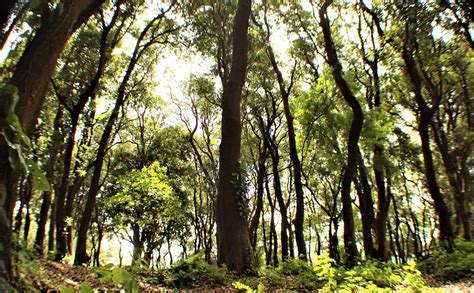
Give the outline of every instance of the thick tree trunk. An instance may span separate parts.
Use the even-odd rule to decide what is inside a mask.
[[[68,0],[54,11],[49,19],[44,19],[33,40],[28,44],[16,66],[10,83],[18,88],[20,99],[16,110],[22,127],[27,134],[31,135],[41,108],[50,78],[54,70],[57,60],[71,34],[99,8],[104,0]],[[2,238],[4,253],[0,253],[0,262],[5,264],[6,275],[11,274],[11,228],[6,231]],[[7,186],[14,187],[17,177],[8,166],[0,162],[2,172],[0,182]],[[7,212],[7,218],[11,220],[16,198],[15,189],[8,189],[6,201],[4,207]],[[0,143],[0,158],[8,158],[8,148],[6,144]]]
[[[349,133],[348,144],[348,150],[347,165],[343,175],[341,187],[342,212],[344,224],[344,243],[346,255],[346,263],[349,267],[355,265],[356,260],[358,253],[355,235],[355,228],[352,205],[351,194],[351,185],[353,177],[356,172],[358,152],[358,142],[362,128],[364,119],[362,109],[359,103],[349,87],[343,76],[342,66],[339,61],[337,55],[331,35],[330,24],[327,14],[327,9],[333,0],[326,0],[321,8],[319,12],[320,22],[324,36],[326,53],[328,58],[328,62],[333,70],[333,76],[338,87],[347,103],[351,108],[353,113],[353,117]]]
[[[219,178],[217,202],[217,247],[219,264],[225,264],[229,269],[242,273],[253,270],[254,258],[250,241],[246,212],[246,204],[241,189],[240,166],[239,162],[241,143],[241,123],[240,104],[243,86],[245,81],[247,62],[248,40],[248,28],[251,9],[251,0],[239,0],[238,7],[234,21],[232,49],[232,66],[229,80],[223,85],[222,108],[222,133],[220,149],[220,157]]]

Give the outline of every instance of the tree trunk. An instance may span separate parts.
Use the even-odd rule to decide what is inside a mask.
[[[431,124],[434,136],[434,140],[437,146],[442,158],[449,184],[450,184],[455,200],[456,213],[457,235],[463,234],[463,235],[466,240],[471,240],[471,231],[469,216],[466,220],[466,217],[469,213],[469,207],[466,203],[468,202],[468,193],[464,192],[463,185],[469,185],[469,182],[464,180],[463,172],[463,168],[457,168],[456,158],[449,150],[449,142],[446,134],[441,126],[438,117],[438,121],[432,121]]]
[[[96,160],[94,166],[93,173],[89,189],[87,193],[87,198],[85,207],[82,216],[77,234],[77,242],[74,262],[77,266],[88,262],[89,257],[87,255],[87,234],[95,205],[97,195],[100,189],[100,182],[103,165],[108,148],[109,141],[111,138],[115,123],[119,116],[120,112],[128,97],[127,92],[127,87],[137,64],[146,51],[148,49],[157,42],[157,38],[163,35],[173,31],[173,29],[166,30],[159,34],[155,34],[148,40],[144,44],[143,42],[147,34],[158,21],[162,19],[169,10],[159,14],[147,23],[144,29],[140,32],[133,52],[121,82],[117,91],[115,104],[104,128],[96,155]],[[155,27],[154,30],[159,29]]]
[[[262,212],[263,208],[264,181],[266,174],[266,168],[265,163],[267,155],[266,147],[264,146],[262,151],[260,151],[257,165],[257,201],[256,205],[255,212],[251,221],[249,230],[250,230],[251,243],[254,250],[256,249],[257,237],[257,231],[259,223],[260,216]]]
[[[281,221],[280,238],[281,236],[281,247],[282,261],[288,260],[289,252],[289,244],[288,234],[289,226],[287,210],[283,197],[281,186],[280,178],[279,165],[279,159],[278,148],[273,145],[274,149],[270,151],[271,156],[272,160],[273,182],[274,193],[275,197],[280,209]]]
[[[72,114],[71,121],[71,130],[68,136],[66,150],[64,156],[63,173],[58,193],[56,196],[56,242],[56,251],[55,260],[59,261],[66,255],[67,249],[66,241],[65,220],[65,200],[69,184],[69,180],[72,160],[73,151],[75,143],[75,139],[76,131],[78,124],[79,114]]]
[[[18,88],[20,100],[16,110],[22,127],[27,134],[31,135],[35,126],[44,98],[50,78],[54,70],[57,60],[71,34],[99,8],[104,0],[69,0],[52,12],[51,18],[43,20],[41,25],[32,41],[28,44],[16,66],[10,83]],[[0,254],[0,263],[4,264],[6,274],[8,278],[11,272],[11,228],[8,228],[2,238],[3,253]],[[9,167],[0,161],[1,173],[0,183],[13,188],[18,178]],[[7,219],[11,221],[15,203],[16,195],[13,189],[8,189],[4,207],[7,212]],[[0,143],[0,158],[7,158],[9,147],[4,143]]]
[[[294,128],[294,119],[289,104],[289,97],[294,81],[294,69],[287,89],[281,72],[277,63],[272,47],[268,44],[267,52],[274,71],[276,75],[284,108],[284,114],[287,122],[289,146],[290,157],[293,169],[293,175],[296,197],[296,213],[293,222],[295,229],[295,235],[298,251],[298,257],[303,260],[307,260],[307,255],[306,246],[304,238],[304,195],[302,182],[301,167],[296,145],[296,136]]]
[[[454,233],[451,222],[451,216],[448,208],[441,193],[437,182],[432,155],[430,147],[429,126],[432,120],[434,114],[437,109],[435,106],[433,108],[429,108],[422,94],[422,78],[416,66],[417,66],[413,57],[413,52],[405,47],[403,50],[402,55],[406,68],[410,82],[411,82],[419,112],[418,123],[418,130],[421,140],[422,151],[424,162],[424,169],[429,192],[434,202],[435,207],[439,220],[440,239],[447,252],[453,252],[454,248]]]
[[[366,258],[375,257],[375,251],[373,241],[372,231],[374,227],[374,212],[372,194],[371,188],[369,184],[367,173],[364,161],[362,155],[359,150],[358,166],[360,181],[360,186],[355,182],[356,190],[359,195],[360,210],[361,214],[363,231],[363,236],[364,250]]]
[[[120,110],[124,102],[125,93],[122,95],[119,94],[114,108],[104,129],[99,145],[89,190],[88,191],[86,204],[82,214],[77,235],[77,241],[74,264],[81,265],[87,263],[89,258],[87,255],[87,234],[96,201],[96,197],[100,189],[100,181],[102,169],[106,154],[109,139],[112,133],[113,127],[118,116]]]
[[[51,211],[50,216],[50,220],[48,234],[48,251],[54,251],[55,245],[55,229],[56,209],[56,199],[55,196],[53,201],[52,199],[52,203],[50,207]]]
[[[238,7],[234,21],[232,46],[233,50],[231,71],[229,80],[223,85],[222,108],[222,127],[220,151],[220,161],[217,206],[217,247],[219,264],[225,264],[231,270],[241,273],[253,270],[254,258],[250,241],[244,196],[241,191],[240,164],[239,165],[241,142],[241,125],[240,102],[246,75],[248,43],[248,28],[251,9],[251,0],[239,0]]]
[[[357,168],[358,146],[358,142],[363,124],[363,113],[360,105],[343,76],[342,66],[339,61],[337,55],[331,35],[330,24],[327,14],[327,9],[333,0],[326,0],[321,8],[319,12],[320,20],[325,42],[325,47],[329,65],[334,69],[332,73],[338,87],[347,103],[351,108],[353,113],[353,117],[349,133],[348,144],[347,146],[348,150],[347,165],[343,175],[341,187],[342,212],[344,224],[344,243],[346,255],[346,263],[349,267],[355,265],[356,260],[358,253],[355,235],[355,229],[351,197],[351,183]]]
[[[97,68],[93,74],[91,79],[85,88],[79,95],[78,101],[71,107],[67,107],[71,117],[71,129],[68,135],[66,151],[64,157],[64,162],[63,173],[59,190],[57,197],[57,205],[58,205],[56,217],[57,240],[57,251],[55,259],[58,261],[64,257],[67,251],[67,234],[65,228],[65,218],[72,216],[72,205],[74,194],[73,192],[68,192],[70,188],[70,176],[73,160],[73,152],[75,145],[75,139],[80,117],[85,107],[89,101],[94,99],[98,87],[107,63],[109,59],[108,55],[115,46],[117,42],[117,38],[120,32],[120,27],[116,32],[115,36],[112,36],[112,42],[108,42],[109,33],[115,25],[119,15],[121,1],[119,2],[117,8],[114,13],[111,20],[108,25],[103,28],[100,38],[99,57]]]
[[[265,188],[268,202],[270,206],[271,216],[270,221],[269,244],[269,248],[268,265],[272,264],[274,267],[278,267],[279,264],[278,259],[278,239],[275,224],[275,208],[276,202],[272,200],[270,190],[269,183],[267,179],[265,182]]]
[[[46,178],[48,178],[51,184],[54,174],[53,170],[55,169],[58,154],[59,144],[61,140],[59,129],[63,116],[63,111],[61,106],[58,106],[58,108],[53,125],[54,131],[51,144],[48,148],[49,158],[46,165]],[[44,251],[44,243],[46,228],[46,224],[48,217],[48,213],[51,207],[52,192],[48,191],[44,191],[42,198],[42,202],[38,219],[38,226],[35,241],[35,251],[42,255],[43,255]]]

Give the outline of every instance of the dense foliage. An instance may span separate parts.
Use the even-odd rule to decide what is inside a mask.
[[[74,286],[47,283],[48,268],[74,263],[93,276],[76,284],[81,293],[97,288],[121,288],[133,292],[150,285],[174,288],[230,287],[256,293],[268,289],[419,290],[441,282],[473,280],[474,260],[472,203],[473,187],[473,109],[474,78],[472,29],[473,5],[468,1],[266,1],[252,1],[39,0],[33,1],[8,1],[0,19],[0,290],[60,288],[70,293]]]

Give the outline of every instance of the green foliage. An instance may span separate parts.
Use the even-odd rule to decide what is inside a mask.
[[[443,248],[439,248],[430,256],[419,263],[420,270],[424,273],[440,280],[449,280],[472,279],[474,278],[474,243],[472,242],[461,239],[456,239],[455,244],[456,250],[452,253],[447,253]]]
[[[139,292],[138,284],[135,280],[133,276],[126,270],[122,268],[117,267],[113,268],[113,265],[109,264],[102,267],[97,267],[93,269],[99,277],[101,284],[106,285],[109,289],[114,288],[118,288],[123,290],[123,292],[130,293],[135,293]],[[82,293],[90,293],[94,292],[94,290],[89,282],[82,282],[80,286],[79,290],[77,291],[73,288],[66,286],[61,287],[61,293],[77,292]]]
[[[297,288],[317,289],[320,283],[318,278],[313,269],[309,263],[298,259],[289,259],[281,264],[278,270],[285,276],[295,276],[294,282],[294,286]]]
[[[125,269],[117,267],[113,267],[112,263],[101,267],[97,267],[93,269],[98,276],[101,283],[105,285],[110,286],[122,288],[126,293],[131,292],[133,293],[138,292],[139,288],[137,283],[134,278],[132,274],[131,274]]]
[[[316,257],[313,264],[314,266],[314,272],[317,276],[318,280],[324,282],[324,289],[335,289],[337,286],[337,282],[336,278],[337,270],[334,266],[336,262],[327,255],[328,254],[324,254]]]
[[[34,291],[38,279],[44,278],[43,274],[39,267],[38,263],[35,261],[38,256],[35,252],[30,249],[25,241],[19,240],[16,233],[14,233],[12,238],[12,243],[14,247],[12,254],[14,271],[13,273],[14,277],[12,287],[17,288],[23,290],[19,292],[27,291],[26,292]],[[1,280],[0,282],[0,292],[16,292],[13,290],[9,290],[3,291],[2,289]]]
[[[166,270],[165,274],[164,285],[171,286],[176,288],[187,287],[192,287],[198,285],[214,285],[216,286],[224,284],[226,280],[232,277],[231,273],[224,268],[220,268],[214,265],[209,264],[203,260],[199,254],[184,260],[179,261]]]
[[[246,293],[261,293],[265,292],[265,287],[263,283],[259,283],[255,291],[254,289],[253,289],[249,286],[242,283],[238,281],[236,281],[231,284],[237,289],[244,290],[245,290]]]
[[[15,111],[16,106],[19,100],[18,89],[12,85],[8,84],[6,85],[0,85],[0,137],[9,148],[9,152],[8,159],[10,166],[13,170],[24,170],[28,172],[32,179],[34,188],[38,188],[45,191],[49,188],[49,184],[36,163],[27,159],[27,157],[22,148],[30,146],[30,142],[21,125]],[[7,198],[7,187],[5,184],[5,178],[0,178],[0,229],[8,229],[10,225],[4,205]],[[0,261],[0,269],[5,269],[5,264]],[[2,244],[0,244],[0,254],[4,253]]]
[[[315,290],[319,289],[325,292],[331,292],[335,290],[352,291],[386,291],[391,291],[395,289],[408,289],[418,291],[426,287],[420,271],[416,267],[415,262],[409,262],[405,265],[401,266],[375,261],[367,261],[349,269],[337,265],[327,254],[323,254],[316,257],[313,261],[313,265],[303,261],[291,259],[285,262],[277,269],[271,268],[265,268],[261,270],[259,277],[249,278],[243,278],[233,283],[234,287],[251,292],[257,292],[252,288],[257,288],[260,284],[266,288],[275,289],[279,289],[283,288],[292,290],[296,289]]]

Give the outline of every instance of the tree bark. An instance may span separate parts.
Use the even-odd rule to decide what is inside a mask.
[[[374,228],[374,220],[375,220],[372,195],[372,191],[369,183],[368,178],[367,172],[363,158],[361,153],[359,151],[358,165],[360,181],[360,186],[355,182],[356,190],[359,195],[360,210],[361,214],[363,231],[363,236],[364,250],[366,258],[375,257],[375,255],[372,232]]]
[[[419,112],[418,121],[418,130],[421,140],[422,152],[424,160],[424,169],[429,192],[434,202],[435,207],[439,220],[440,239],[447,252],[453,252],[454,248],[454,233],[451,222],[451,216],[448,208],[441,193],[437,182],[432,155],[430,147],[429,126],[432,120],[434,114],[437,109],[435,104],[431,109],[427,104],[422,93],[422,79],[413,56],[413,51],[406,46],[402,50],[402,57],[405,63],[408,76],[412,86]]]
[[[44,191],[42,197],[42,202],[38,219],[38,226],[35,241],[35,251],[42,255],[43,255],[44,251],[44,244],[46,228],[46,224],[48,217],[48,213],[51,207],[51,203],[52,197],[51,191]],[[48,161],[46,165],[46,176],[52,183],[52,180],[57,159],[60,140],[60,133],[59,129],[63,115],[63,111],[60,105],[58,109],[53,123],[54,131],[51,144],[48,148],[49,157]]]
[[[296,213],[293,222],[295,229],[295,235],[298,251],[298,257],[303,260],[307,261],[307,255],[306,246],[304,238],[304,195],[302,182],[301,167],[296,145],[296,136],[294,128],[294,118],[290,110],[289,101],[290,92],[294,81],[294,68],[288,89],[286,88],[282,73],[279,68],[271,46],[269,45],[267,50],[269,58],[278,81],[280,92],[284,107],[284,114],[287,122],[289,146],[290,157],[293,168],[293,175],[296,198]]]
[[[31,135],[41,108],[50,78],[55,68],[58,57],[72,33],[98,9],[104,0],[68,0],[60,7],[53,11],[49,19],[44,19],[34,38],[27,46],[16,66],[10,83],[17,87],[20,99],[16,109],[21,125],[27,134]],[[14,187],[18,178],[9,167],[7,163],[0,162],[2,172],[0,182],[9,187],[4,207],[7,213],[7,219],[11,222],[13,210],[15,205],[16,195]],[[0,255],[0,262],[5,265],[6,278],[11,274],[11,228],[7,228],[2,237],[2,244],[5,252]],[[0,143],[0,158],[8,158],[9,147],[4,143]]]
[[[251,10],[251,0],[239,0],[238,7],[234,21],[232,44],[233,51],[232,56],[232,65],[229,80],[223,85],[222,108],[222,127],[220,151],[220,161],[217,206],[217,241],[218,263],[227,265],[230,270],[242,273],[253,270],[254,258],[249,235],[244,195],[241,191],[240,164],[239,164],[241,144],[241,124],[240,103],[246,75],[248,43],[248,29]]]
[[[353,117],[349,133],[348,144],[348,150],[347,165],[344,172],[341,187],[342,212],[344,224],[344,243],[346,255],[346,263],[349,267],[355,265],[358,253],[355,235],[355,229],[352,205],[351,196],[351,183],[357,168],[358,146],[358,142],[363,124],[363,115],[362,108],[343,77],[342,65],[339,62],[334,44],[331,36],[330,23],[327,14],[327,8],[334,1],[330,0],[326,0],[319,11],[320,21],[324,37],[326,53],[328,58],[328,62],[333,70],[332,74],[338,87],[347,103],[351,108],[353,113]]]
[[[255,211],[250,223],[249,233],[250,233],[252,247],[255,251],[257,240],[257,231],[261,214],[263,209],[264,182],[266,179],[266,164],[265,164],[267,157],[267,153],[265,145],[261,151],[260,151],[257,164],[257,201]]]

